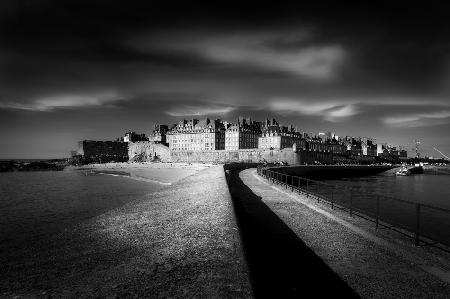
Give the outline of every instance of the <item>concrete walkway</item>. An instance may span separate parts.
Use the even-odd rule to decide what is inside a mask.
[[[2,265],[0,276],[0,297],[112,298],[117,297],[185,298],[190,297],[210,298],[225,297],[236,298],[253,296],[232,202],[222,166],[214,166],[182,180],[169,187],[87,221],[48,240],[44,240],[38,244],[30,244],[29,254],[25,260],[17,261],[10,261],[8,265]]]
[[[343,214],[327,208],[304,196],[293,193],[283,187],[269,183],[257,175],[255,169],[249,169],[241,172],[240,177],[256,196],[260,197],[263,202],[312,250],[363,298],[450,298],[450,260],[447,254],[436,254],[425,248],[417,248],[407,243],[393,242],[379,233],[367,230],[358,225],[358,221]]]

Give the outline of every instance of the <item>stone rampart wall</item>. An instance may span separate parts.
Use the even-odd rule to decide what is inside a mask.
[[[189,162],[193,163],[197,162],[212,163],[230,163],[237,162],[260,163],[265,163],[285,162],[291,165],[300,163],[300,156],[292,151],[292,149],[274,150],[250,149],[245,149],[241,150],[227,150],[205,151],[171,151],[171,158],[172,162]]]
[[[128,143],[128,154],[130,161],[151,161],[156,158],[163,162],[171,162],[170,152],[168,146],[164,145],[165,144],[156,143],[148,141],[141,141],[139,142],[132,142]]]
[[[127,144],[122,142],[108,141],[92,141],[86,140],[79,143],[79,154],[83,156],[83,163],[96,163],[119,162],[123,162],[128,160],[128,149]]]
[[[202,163],[215,163],[220,164],[237,162],[258,163],[274,163],[285,162],[289,165],[306,164],[314,164],[314,161],[320,161],[323,163],[331,163],[332,159],[331,153],[312,152],[300,150],[297,152],[293,152],[292,148],[288,148],[281,150],[250,149],[234,150],[187,151],[170,151],[168,147],[162,144],[145,141],[143,142],[128,143],[128,154],[130,161],[152,161],[156,157],[162,162],[179,162]]]

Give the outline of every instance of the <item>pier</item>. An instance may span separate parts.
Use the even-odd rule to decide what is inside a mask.
[[[378,230],[372,225],[368,225],[366,221],[359,218],[352,217],[348,212],[337,209],[332,210],[331,206],[318,204],[316,198],[293,192],[283,184],[268,181],[258,175],[256,169],[246,169],[239,174],[239,179],[249,188],[251,193],[273,212],[309,248],[315,253],[359,295],[364,298],[395,298],[399,297],[416,298],[445,298],[450,292],[450,274],[448,270],[450,265],[450,256],[444,252],[428,247],[413,247],[409,238],[403,238],[399,235],[394,235],[388,231]]]

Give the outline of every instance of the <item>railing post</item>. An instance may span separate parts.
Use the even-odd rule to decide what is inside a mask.
[[[421,206],[420,203],[417,203],[416,206],[416,226],[415,241],[415,245],[418,246],[420,245],[420,210]]]
[[[319,182],[316,181],[316,195],[318,203],[320,203],[319,188],[320,190]]]
[[[291,176],[291,191],[292,193],[294,189],[294,185],[293,180],[294,176]]]
[[[352,207],[353,201],[352,194],[352,190],[350,187],[350,215],[352,218],[353,210],[353,205]]]
[[[308,189],[309,181],[310,180],[306,179],[306,191],[307,199],[309,197],[309,193]]]
[[[377,195],[376,210],[376,229],[378,229],[379,225],[379,214],[380,204],[379,195]]]
[[[334,208],[334,197],[333,199],[334,191],[334,185],[331,190],[331,205],[332,211]]]
[[[298,192],[300,195],[301,185],[301,178],[300,177],[296,177],[298,178]]]

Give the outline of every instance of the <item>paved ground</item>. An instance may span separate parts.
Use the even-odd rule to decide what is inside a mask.
[[[180,181],[171,186],[83,223],[39,244],[30,244],[29,255],[25,260],[11,261],[2,267],[0,274],[0,296],[7,297],[135,297],[252,297],[252,292],[231,199],[222,166],[215,166]]]
[[[248,195],[258,198],[278,216],[303,242],[360,295],[365,298],[450,298],[450,260],[449,256],[431,249],[414,247],[411,240],[407,241],[401,240],[395,241],[393,236],[389,233],[367,229],[361,226],[361,221],[331,209],[301,195],[288,191],[282,187],[268,183],[257,175],[255,169],[248,169],[240,173],[240,179],[250,188],[253,195]],[[324,282],[323,288],[330,287]]]
[[[245,185],[239,177],[239,169],[231,169],[227,175],[227,179],[233,201],[235,206],[236,216],[240,227],[254,292],[257,298],[293,298],[306,297],[329,298],[355,298],[359,296],[315,253],[263,202],[259,196],[255,195],[249,187]]]

